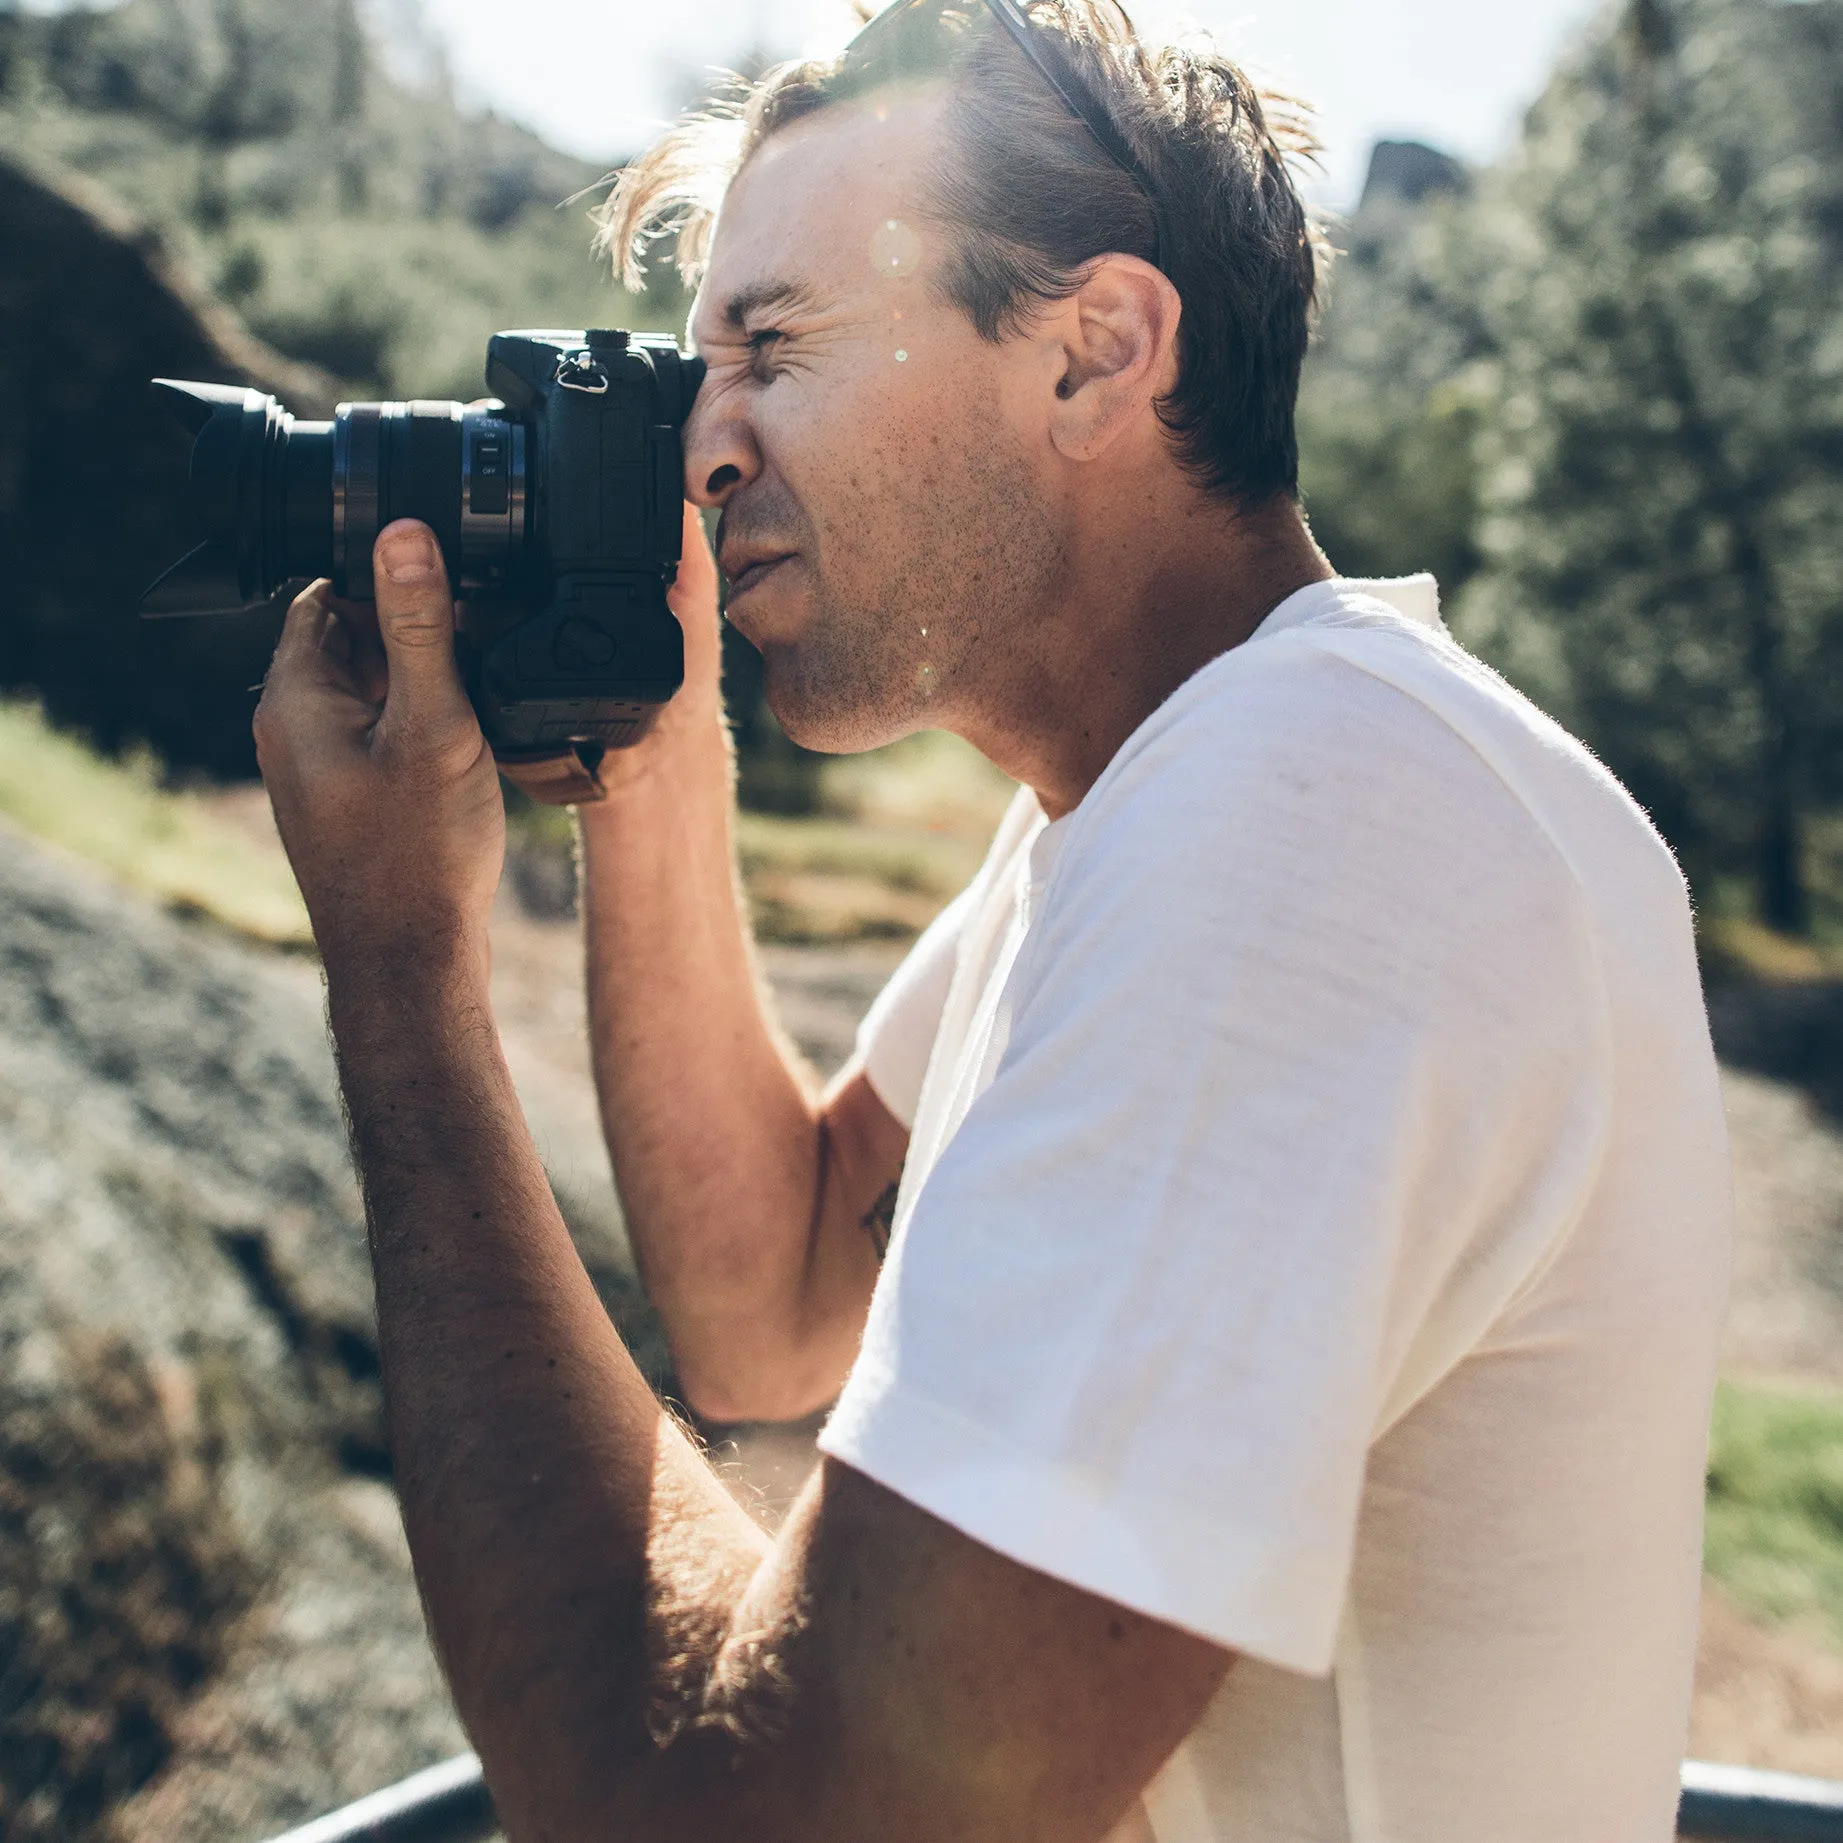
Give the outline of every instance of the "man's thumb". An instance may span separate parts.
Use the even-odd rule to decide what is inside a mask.
[[[389,669],[388,703],[413,716],[434,716],[465,702],[453,651],[454,611],[443,560],[434,535],[426,525],[406,519],[393,522],[378,537],[374,551],[374,581],[379,629]]]

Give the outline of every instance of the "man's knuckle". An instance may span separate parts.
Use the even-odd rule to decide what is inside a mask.
[[[453,631],[452,618],[445,609],[400,612],[391,618],[388,629],[393,639],[406,647],[428,647],[450,644]]]
[[[252,718],[252,735],[259,754],[265,749],[275,746],[279,741],[280,720],[274,698],[266,691]]]

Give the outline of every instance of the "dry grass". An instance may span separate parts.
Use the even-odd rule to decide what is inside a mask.
[[[1724,980],[1779,987],[1843,978],[1843,950],[1833,943],[1780,934],[1749,918],[1704,914],[1698,917],[1698,944],[1706,975],[1713,981]]]
[[[977,871],[1015,786],[968,745],[944,732],[930,732],[869,754],[827,761],[819,780],[820,812],[799,816],[745,810],[737,816],[738,856],[758,936],[765,941],[807,945],[911,940]],[[572,832],[566,814],[514,798],[510,805],[514,886],[567,891]],[[557,914],[568,906],[550,899],[533,911]]]
[[[911,939],[976,872],[1012,784],[962,742],[935,732],[875,753],[828,764],[822,779],[823,813],[806,818],[743,812],[738,821],[739,856],[758,928],[764,939],[806,943]],[[259,789],[190,790],[165,785],[150,758],[107,760],[46,724],[34,707],[0,703],[0,816],[46,843],[96,864],[168,908],[204,915],[257,941],[288,948],[312,947],[307,915]],[[514,812],[521,864],[556,856],[567,880],[571,828],[564,812],[525,805]]]
[[[18,1843],[110,1843],[116,1806],[168,1763],[183,1709],[222,1661],[231,1624],[255,1585],[245,1558],[229,1538],[208,1455],[138,1353],[122,1340],[40,1332],[56,1353],[49,1376],[34,1377],[15,1351],[0,1374],[0,1833]]]
[[[943,732],[927,732],[873,753],[829,761],[820,775],[821,815],[796,819],[750,812],[739,816],[739,854],[758,932],[765,939],[805,943],[912,939],[978,870],[1015,785],[967,744]]]
[[[1816,1641],[1807,1633],[1767,1625],[1743,1612],[1715,1581],[1705,1582],[1689,1753],[1695,1758],[1766,1769],[1843,1779],[1843,1654]]]
[[[74,738],[51,729],[33,706],[0,704],[0,815],[42,841],[99,865],[168,908],[209,915],[244,935],[278,946],[302,947],[311,943],[306,910],[275,835],[228,820],[216,796],[166,787],[148,758],[111,761],[99,757]]]

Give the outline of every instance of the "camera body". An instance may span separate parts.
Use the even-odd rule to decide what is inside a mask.
[[[705,370],[668,338],[597,329],[507,331],[490,338],[485,378],[495,397],[478,402],[342,403],[331,423],[299,421],[261,392],[157,379],[155,389],[195,432],[190,486],[206,539],[147,590],[141,611],[150,618],[261,609],[287,584],[327,576],[340,596],[372,600],[371,552],[377,533],[396,518],[417,517],[435,531],[462,612],[456,647],[469,694],[501,766],[541,797],[588,798],[601,751],[636,743],[683,681],[682,631],[664,600],[681,556],[683,505],[681,430]],[[519,773],[572,760],[580,774]]]

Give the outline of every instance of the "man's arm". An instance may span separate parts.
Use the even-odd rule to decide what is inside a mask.
[[[696,517],[687,517],[685,559],[672,602],[685,629],[687,681],[646,743],[607,758],[608,800],[582,808],[591,1038],[606,1135],[636,1256],[670,1338],[681,1385],[692,1405],[711,1420],[793,1419],[835,1395],[854,1356],[879,1262],[879,1242],[865,1223],[901,1170],[908,1136],[855,1067],[820,1097],[769,1017],[735,878],[733,766],[719,698],[716,571]]]
[[[588,1285],[523,1126],[488,1008],[486,922],[504,843],[494,767],[454,674],[447,599],[426,533],[398,524],[379,540],[377,578],[388,688],[374,638],[336,618],[321,584],[292,609],[258,719],[259,750],[279,823],[314,920],[370,1226],[396,1474],[424,1603],[459,1706],[512,1839],[654,1843],[709,1839],[1100,1843],[1200,1714],[1229,1664],[1220,1648],[1014,1564],[843,1467],[826,1464],[772,1547],[728,1496],[645,1386]]]

